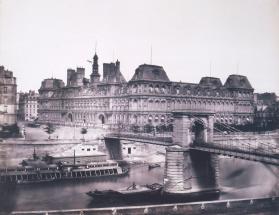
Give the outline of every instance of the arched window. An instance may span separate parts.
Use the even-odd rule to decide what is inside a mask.
[[[196,108],[196,101],[193,101],[192,104],[192,108]]]
[[[138,89],[137,85],[133,85],[133,93],[137,93]]]
[[[156,85],[155,88],[155,93],[159,93],[159,85]]]
[[[175,91],[177,95],[178,94],[180,93],[180,87],[176,87]]]
[[[133,122],[135,125],[138,121],[138,119],[137,115],[134,115],[133,118]]]
[[[155,115],[154,121],[157,122],[158,122],[159,118],[158,115]]]
[[[155,107],[158,108],[159,108],[160,105],[158,104],[160,104],[159,100],[156,100],[155,103]]]
[[[163,94],[164,93],[165,94],[166,93],[166,89],[165,86],[162,86],[161,90]]]
[[[186,102],[185,98],[182,102],[182,108],[185,109],[186,109]]]
[[[149,108],[152,109],[153,107],[153,100],[149,100]]]
[[[153,85],[149,85],[149,92],[152,93],[153,93]]]

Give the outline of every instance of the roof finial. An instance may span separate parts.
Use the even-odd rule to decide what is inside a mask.
[[[152,56],[153,58],[152,53],[153,55],[152,50],[152,46],[151,44],[151,48],[150,52],[151,50],[150,55],[150,63],[152,66]]]
[[[212,70],[212,60],[210,60],[210,76],[211,78]]]
[[[239,62],[237,62],[236,67],[236,71],[237,69],[236,74],[239,75]]]
[[[113,48],[113,63],[115,60],[115,52]]]
[[[95,54],[96,56],[97,48],[97,41],[95,41]]]

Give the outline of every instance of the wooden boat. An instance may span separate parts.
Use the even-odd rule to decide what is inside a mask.
[[[129,202],[138,202],[152,200],[159,197],[163,187],[161,184],[155,183],[148,185],[137,185],[133,184],[127,188],[115,190],[101,190],[103,191],[96,190],[87,192],[86,194],[93,198],[94,201],[101,202],[105,201],[116,202],[122,201]]]
[[[108,160],[104,162],[92,162],[84,166],[61,166],[49,165],[45,167],[41,168],[34,167],[30,166],[21,167],[17,168],[8,168],[0,169],[0,183],[25,184],[31,183],[50,182],[69,179],[80,179],[95,178],[109,176],[122,176],[128,173],[129,169],[120,167],[117,162]]]
[[[148,169],[150,170],[154,168],[160,167],[160,164],[157,163],[153,163],[148,165]]]

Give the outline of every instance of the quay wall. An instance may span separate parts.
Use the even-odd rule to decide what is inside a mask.
[[[148,214],[154,214],[167,215],[171,214],[176,215],[188,214],[186,215],[207,214],[219,214],[217,215],[226,214],[233,215],[240,214],[257,215],[255,214],[276,215],[279,213],[279,197],[274,197],[270,198],[245,199],[227,200],[221,200],[204,202],[186,203],[169,204],[149,205],[133,206],[119,207],[95,208],[82,209],[62,210],[40,211],[15,211],[10,214],[15,215],[27,215],[25,214],[34,215],[77,215],[81,214],[86,215],[126,215],[131,214],[135,215]]]

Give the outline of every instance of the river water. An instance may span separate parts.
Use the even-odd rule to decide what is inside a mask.
[[[160,167],[149,170],[147,164],[138,164],[132,167],[129,175],[120,177],[108,178],[102,178],[84,181],[67,181],[41,184],[19,185],[15,187],[0,187],[0,210],[18,210],[22,211],[29,210],[45,210],[68,209],[94,207],[90,197],[85,194],[89,190],[102,189],[126,187],[130,185],[134,182],[137,184],[148,184],[156,182],[163,183],[164,163]],[[232,158],[220,157],[220,173],[219,177],[220,181],[221,192],[220,199],[254,198],[274,196],[279,194],[279,174],[278,167],[270,166],[255,162],[236,159]],[[0,163],[1,167],[16,164],[32,152],[34,146],[22,145],[0,145]],[[39,153],[43,154],[45,150],[51,152],[58,147],[50,146],[44,146],[40,147],[36,147]],[[62,149],[69,147],[61,146]]]

